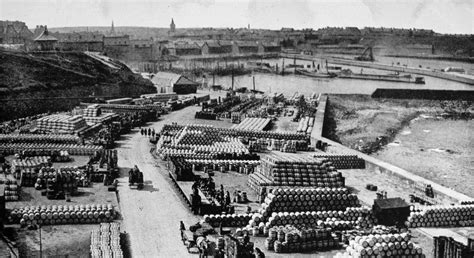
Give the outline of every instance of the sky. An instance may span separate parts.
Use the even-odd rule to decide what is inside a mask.
[[[278,29],[285,27],[291,27],[296,29],[309,28],[315,29],[330,26],[344,27],[349,26],[355,26],[361,28],[366,26],[375,27],[418,28],[431,29],[440,33],[473,34],[474,27],[473,0],[116,0],[0,0],[0,20],[18,20],[26,22],[27,26],[31,28],[41,24],[50,27],[94,26],[110,26],[113,19],[115,26],[169,27],[170,22],[173,17],[177,28],[194,27],[232,27],[237,28],[246,27],[250,24],[251,28]]]

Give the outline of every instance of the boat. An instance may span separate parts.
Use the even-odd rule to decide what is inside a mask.
[[[341,71],[341,73],[337,75],[338,78],[345,79],[351,79],[372,80],[381,81],[400,82],[407,83],[424,84],[425,82],[423,77],[419,77],[413,78],[411,74],[404,75],[394,74],[376,74],[358,73],[354,73],[349,69],[345,69]]]
[[[332,73],[313,72],[311,72],[306,70],[300,69],[296,69],[295,72],[296,74],[303,75],[316,78],[333,78],[337,76],[336,74]]]

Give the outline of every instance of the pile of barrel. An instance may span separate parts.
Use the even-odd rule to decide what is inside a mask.
[[[28,169],[38,169],[44,166],[46,166],[51,162],[51,158],[48,156],[36,156],[32,157],[28,157],[23,159],[15,159],[11,161],[11,170],[14,172],[20,172],[21,170]]]
[[[167,166],[170,172],[174,174],[176,178],[176,180],[183,181],[190,181],[194,180],[194,174],[192,170],[192,165],[183,158],[181,157],[172,157],[168,159]]]
[[[270,179],[258,171],[258,166],[257,168],[257,172],[255,172],[249,175],[247,185],[257,193],[260,193],[263,187],[280,186],[275,184]]]
[[[290,225],[274,227],[269,229],[268,237],[265,241],[265,246],[267,250],[274,251],[277,253],[281,253],[302,252],[318,250],[319,251],[336,248],[339,244],[337,238],[332,235],[331,229],[327,228],[308,228],[302,227],[300,228]]]
[[[86,156],[91,155],[95,152],[103,148],[104,147],[93,145],[66,144],[64,143],[6,143],[0,145],[0,151],[5,154],[10,155],[24,151],[58,151],[63,150],[67,152],[72,155],[82,155]]]
[[[273,212],[265,224],[264,232],[270,228],[276,226],[281,226],[289,224],[296,226],[300,226],[304,225],[312,227],[322,227],[331,228],[337,230],[342,230],[351,229],[357,226],[364,228],[370,227],[375,223],[370,209],[357,207],[349,207],[344,211],[321,211],[291,212]]]
[[[286,186],[303,186],[307,187],[311,186],[322,187],[344,187],[344,180],[341,173],[336,171],[334,167],[329,165],[327,159],[317,159],[305,156],[285,153],[286,154],[270,154],[261,160],[260,173],[261,173],[272,181],[275,185]]]
[[[314,117],[304,116],[306,117],[301,118],[298,125],[297,132],[309,134],[311,134],[313,127],[315,119]]]
[[[4,144],[5,143],[68,143],[72,144],[80,142],[80,138],[77,136],[65,134],[0,134],[0,143]]]
[[[41,169],[38,174],[38,178],[35,184],[35,188],[38,190],[44,189],[47,186],[47,190],[46,194],[48,198],[52,198],[55,193],[60,192],[64,192],[73,195],[77,194],[78,185],[82,185],[82,180],[85,180],[85,172],[75,167],[63,167],[58,170],[52,169]]]
[[[5,186],[4,189],[4,193],[5,201],[17,201],[19,200],[19,196],[20,188],[17,184],[16,180],[12,180],[6,179],[4,181]]]
[[[265,218],[269,217],[273,212],[324,211],[343,211],[350,207],[357,207],[360,205],[358,200],[357,195],[351,193],[345,188],[306,188],[290,189],[276,188],[266,196],[260,212]]]
[[[296,153],[297,149],[296,142],[294,141],[286,141],[282,146],[280,150],[281,152]]]
[[[302,140],[281,140],[271,139],[270,142],[270,150],[273,150],[287,152],[306,151],[308,148],[308,144],[306,141]],[[290,151],[285,151],[284,147],[285,148],[289,148],[284,145],[289,145],[294,146],[294,150]]]
[[[253,215],[254,214],[221,214],[223,215],[217,214],[212,214],[210,215],[204,215],[202,220],[201,223],[205,223],[204,222],[208,223],[214,227],[218,227],[222,224],[223,227],[242,227],[247,225],[251,219]]]
[[[349,241],[349,245],[346,249],[346,253],[353,257],[361,257],[361,258],[378,256],[376,257],[423,257],[422,248],[410,241],[411,237],[408,233],[404,233],[400,234],[389,234],[357,236],[353,239]]]
[[[37,181],[37,178],[38,172],[40,169],[36,168],[24,168],[26,169],[22,169],[20,173],[20,185],[22,186],[29,187],[34,186]],[[50,168],[43,167],[42,169],[44,168],[48,169]]]
[[[325,154],[319,153],[314,155],[315,158],[324,158],[330,161],[332,164],[336,169],[364,169],[365,167],[365,163],[364,159],[360,158],[356,155],[348,154]]]
[[[257,160],[247,160],[215,159],[186,159],[193,167],[193,171],[200,171],[206,168],[210,168],[215,171],[219,170],[220,172],[233,171],[248,174],[254,171],[254,168],[261,162]]]
[[[45,225],[68,224],[93,224],[112,221],[116,218],[118,214],[113,205],[109,204],[92,204],[90,205],[58,205],[36,206],[28,206],[21,208],[12,210],[8,218],[10,223],[19,223],[22,225],[34,224]]]
[[[91,257],[96,258],[101,258],[110,257],[119,258],[124,257],[123,254],[120,243],[120,224],[116,222],[110,223],[101,223],[99,230],[93,230],[91,234],[91,243],[90,247]]]
[[[261,139],[263,138],[258,139],[257,137],[257,139],[249,141],[249,147],[248,147],[251,152],[264,152],[268,151],[268,148],[269,144],[267,140],[268,139]]]
[[[213,112],[205,111],[197,111],[195,114],[195,118],[198,119],[215,120],[217,120],[217,114]]]
[[[446,206],[442,205],[426,206],[411,206],[411,211],[407,221],[407,226],[415,228],[418,227],[463,227],[474,226],[474,205],[454,205]]]

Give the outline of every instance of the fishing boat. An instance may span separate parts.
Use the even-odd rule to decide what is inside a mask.
[[[337,75],[333,73],[329,73],[317,72],[315,71],[313,72],[301,69],[296,69],[295,72],[296,74],[303,75],[310,77],[319,78],[333,78],[337,76]]]
[[[376,74],[358,73],[354,73],[349,69],[345,69],[340,72],[341,73],[337,75],[338,78],[345,79],[351,79],[372,80],[381,81],[398,82],[407,83],[424,84],[425,82],[423,77],[417,77],[413,78],[411,74],[401,75],[397,73],[395,74]]]

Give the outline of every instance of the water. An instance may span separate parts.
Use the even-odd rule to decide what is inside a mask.
[[[255,76],[256,89],[261,91],[274,93],[277,92],[282,93],[288,96],[296,92],[304,94],[311,94],[315,92],[319,93],[338,94],[359,94],[370,95],[378,88],[407,88],[430,89],[470,90],[474,87],[465,84],[429,77],[425,77],[426,85],[402,83],[378,81],[339,79],[313,78],[300,75],[288,75],[284,76],[272,74],[255,73],[254,75],[234,76],[234,88],[245,87],[249,89],[253,89],[253,84],[252,77]],[[215,77],[216,84],[226,87],[231,87],[231,76]],[[212,84],[212,77],[208,82]]]

